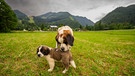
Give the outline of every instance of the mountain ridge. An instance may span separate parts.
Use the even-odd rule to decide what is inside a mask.
[[[85,17],[79,16],[73,16],[80,24],[84,26],[88,25],[92,25],[93,27],[94,24],[95,23]]]
[[[135,28],[135,5],[130,5],[126,7],[119,7],[115,9],[109,13],[104,17],[102,19],[95,23],[95,27],[97,27],[97,29],[130,29]]]
[[[17,18],[21,20],[26,19],[28,20],[29,19],[27,15],[24,13],[18,10],[13,10],[17,17]]]
[[[135,20],[135,10],[134,12],[135,8],[135,5],[129,5],[131,6],[123,7],[119,7],[115,9],[109,13],[104,17],[100,20],[101,22],[109,24],[113,22],[114,23],[118,23],[129,22],[130,24],[130,21]]]
[[[37,16],[39,18],[40,16],[41,19],[45,19],[45,21],[49,22],[53,22],[57,21],[68,18],[72,20],[72,21],[76,21],[77,22],[81,25],[83,26],[90,25],[94,25],[94,22],[93,22],[85,17],[80,16],[76,16],[72,15],[68,12],[48,12],[48,13]]]
[[[81,24],[83,26],[90,25],[94,25],[94,22],[93,22],[85,17],[80,16],[76,16],[72,15],[68,12],[49,12],[41,15],[36,16],[32,16],[35,23],[38,24],[47,24],[52,25],[50,24],[56,25],[57,25],[57,26],[61,24],[68,25],[74,28],[79,28]],[[16,10],[13,11],[16,12],[17,13],[16,14],[18,18],[18,19],[23,20],[24,19],[28,20],[29,18],[27,15],[18,10],[19,11],[20,12],[17,12],[15,11],[18,11]]]

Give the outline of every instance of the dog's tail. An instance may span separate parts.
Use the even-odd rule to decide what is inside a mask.
[[[70,63],[75,69],[76,67],[76,65],[73,59],[72,61],[71,59]]]

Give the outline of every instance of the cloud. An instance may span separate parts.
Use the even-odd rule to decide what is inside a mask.
[[[26,14],[31,16],[32,15],[39,15],[49,12],[55,12],[66,11],[74,15],[78,15],[88,17],[86,18],[90,19],[95,22],[99,20],[103,17],[106,16],[104,15],[110,12],[116,8],[122,6],[127,6],[133,4],[135,4],[135,0],[5,0],[12,8],[13,9],[18,9]]]
[[[41,1],[35,0],[6,0],[6,2],[13,8],[11,9],[15,9],[13,10],[17,9],[27,14],[28,15],[37,15],[43,12],[51,10],[50,9],[49,10],[50,4],[48,0],[39,0]]]

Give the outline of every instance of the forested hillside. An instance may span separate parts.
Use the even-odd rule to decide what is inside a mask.
[[[34,18],[34,22],[35,20],[36,24],[41,24],[45,23],[49,25],[57,25],[57,26],[61,24],[66,25],[68,25],[73,28],[78,28],[80,25],[80,23],[73,19],[72,15],[70,13],[66,12],[60,12],[56,13],[54,12],[50,12],[39,16],[35,16]]]
[[[63,25],[68,25],[72,28],[74,29],[93,30],[105,30],[122,29],[131,29],[135,28],[135,5],[129,5],[131,6],[123,7],[119,7],[109,13],[104,17],[100,20],[94,24],[93,22],[85,17],[71,15],[70,13],[66,12],[50,12],[37,16],[32,16],[28,17],[28,16],[21,12],[16,10],[14,11],[16,14],[19,20],[19,27],[18,25],[17,29],[21,29],[22,31],[22,29],[33,30],[37,30],[42,29],[40,30],[45,30],[49,29],[49,26],[52,25],[60,26]]]
[[[78,16],[74,16],[67,12],[57,12],[59,13],[54,12],[50,12],[37,16],[31,16],[29,17],[25,14],[18,10],[14,10],[14,11],[16,14],[18,18],[19,24],[17,28],[15,29],[20,30],[24,30],[22,29],[31,30],[37,30],[42,29],[40,30],[48,29],[50,25],[57,25],[55,26],[67,25],[74,29],[80,28],[80,27],[88,25],[86,26],[90,26],[95,24],[90,20],[85,17]]]
[[[135,5],[129,5],[131,6],[123,7],[119,7],[114,10],[106,15],[106,16],[99,21],[95,24],[96,29],[130,29],[135,27]]]
[[[0,32],[9,32],[14,29],[16,28],[17,24],[17,19],[16,15],[8,4],[3,0],[1,0],[0,3]]]

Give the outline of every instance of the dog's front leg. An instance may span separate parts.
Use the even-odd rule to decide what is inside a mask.
[[[50,68],[49,70],[48,68],[48,72],[49,72],[53,71],[55,64],[55,63],[54,59],[51,59],[51,57],[48,61]]]
[[[62,73],[66,73],[68,71],[69,67],[69,61],[67,60],[63,60],[63,65],[64,63],[65,68]]]

